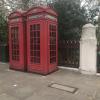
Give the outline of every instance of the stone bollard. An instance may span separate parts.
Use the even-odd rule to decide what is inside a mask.
[[[81,73],[84,74],[86,74],[95,75],[97,71],[96,63],[97,59],[96,55],[97,57],[97,46],[96,31],[96,27],[93,25],[89,23],[89,24],[84,25],[82,30],[82,34],[80,42],[80,68],[79,68]]]

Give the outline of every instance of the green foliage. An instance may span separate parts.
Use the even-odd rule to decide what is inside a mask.
[[[29,1],[31,0],[20,0],[22,1],[22,5],[21,5],[23,10],[27,10],[29,7]]]
[[[98,19],[98,24],[97,22],[98,27],[97,28],[97,33],[96,31],[97,35],[97,39],[100,43],[100,16]]]
[[[7,25],[7,21],[5,17],[5,15],[4,17],[1,13],[0,16],[0,43],[4,43],[3,44],[7,43],[7,36],[8,30]]]
[[[89,10],[88,19],[91,23],[95,25],[96,24],[97,24],[96,20],[94,19],[97,15],[97,14],[99,11],[99,9],[97,8],[93,9],[91,9]]]
[[[94,20],[94,23],[97,27],[96,33],[97,35],[97,39],[100,44],[100,1],[99,1],[97,6],[94,12],[90,12],[96,16],[98,16],[96,20],[95,22]]]
[[[82,26],[86,23],[86,18],[85,11],[84,9],[80,7],[80,3],[78,2],[75,1],[77,0],[57,0],[52,4],[54,8],[58,14],[58,21],[59,25],[58,23],[59,38],[60,40],[65,39],[78,39],[80,38],[81,30]]]

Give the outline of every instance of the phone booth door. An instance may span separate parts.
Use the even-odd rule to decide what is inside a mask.
[[[41,66],[41,41],[40,43],[41,39],[41,34],[42,24],[40,20],[40,22],[38,21],[39,22],[34,21],[30,22],[29,22],[27,26],[27,30],[28,28],[27,33],[29,36],[27,36],[27,48],[28,62],[28,71],[30,71],[30,72],[34,70],[34,71],[38,72],[39,70],[39,72],[43,69],[39,66]]]
[[[54,22],[49,21],[48,28],[49,26],[48,30],[49,28],[48,37],[48,49],[49,47],[48,52],[48,56],[49,60],[48,58],[49,72],[50,72],[56,69],[57,69],[57,64],[58,58],[57,60],[58,56],[57,58],[58,49],[58,45],[57,40],[58,42],[57,28],[57,24],[58,23]]]

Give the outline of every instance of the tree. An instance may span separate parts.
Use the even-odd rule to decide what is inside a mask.
[[[7,38],[8,34],[7,36],[8,30],[7,25],[7,21],[1,13],[0,15],[0,43],[4,43],[3,44],[7,43]]]
[[[0,2],[0,14],[2,14],[5,18],[6,15],[7,10],[8,11],[6,7],[5,6],[5,2],[6,1],[2,0]]]
[[[45,3],[47,1],[41,0],[4,0],[5,2],[4,3],[7,8],[9,8],[9,10],[10,12],[18,9],[25,10],[26,10],[31,7],[38,5],[40,5],[44,2]]]
[[[0,44],[1,42],[6,43],[7,41],[7,20],[6,16],[7,8],[5,6],[5,2],[6,1],[2,0],[0,2]]]
[[[56,0],[55,2],[51,4],[52,6],[58,14],[58,26],[59,38],[60,40],[67,39],[76,39],[74,38],[78,39],[80,38],[81,30],[82,26],[86,23],[86,19],[85,10],[81,7],[80,6],[80,2],[77,1],[77,2],[74,0]]]
[[[29,6],[28,5],[29,0],[7,0],[5,3],[5,7],[6,5],[7,9],[8,7],[10,12],[20,9],[25,9]]]
[[[100,13],[100,7],[99,3],[100,1],[98,0],[81,0],[81,6],[84,7],[84,8],[86,11],[88,21],[92,23],[92,24],[96,24],[96,22],[95,17],[99,15],[97,14]]]

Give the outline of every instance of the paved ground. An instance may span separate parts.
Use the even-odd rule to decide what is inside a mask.
[[[91,76],[81,75],[81,74],[77,72],[73,72],[68,70],[60,70],[52,74],[47,76],[43,76],[35,74],[19,72],[10,70],[8,69],[8,65],[6,64],[0,64],[0,100],[100,100],[100,76]],[[78,88],[78,91],[74,94],[63,91],[56,89],[48,87],[49,83],[50,85],[52,83],[57,83],[65,85],[70,85],[70,86]]]

